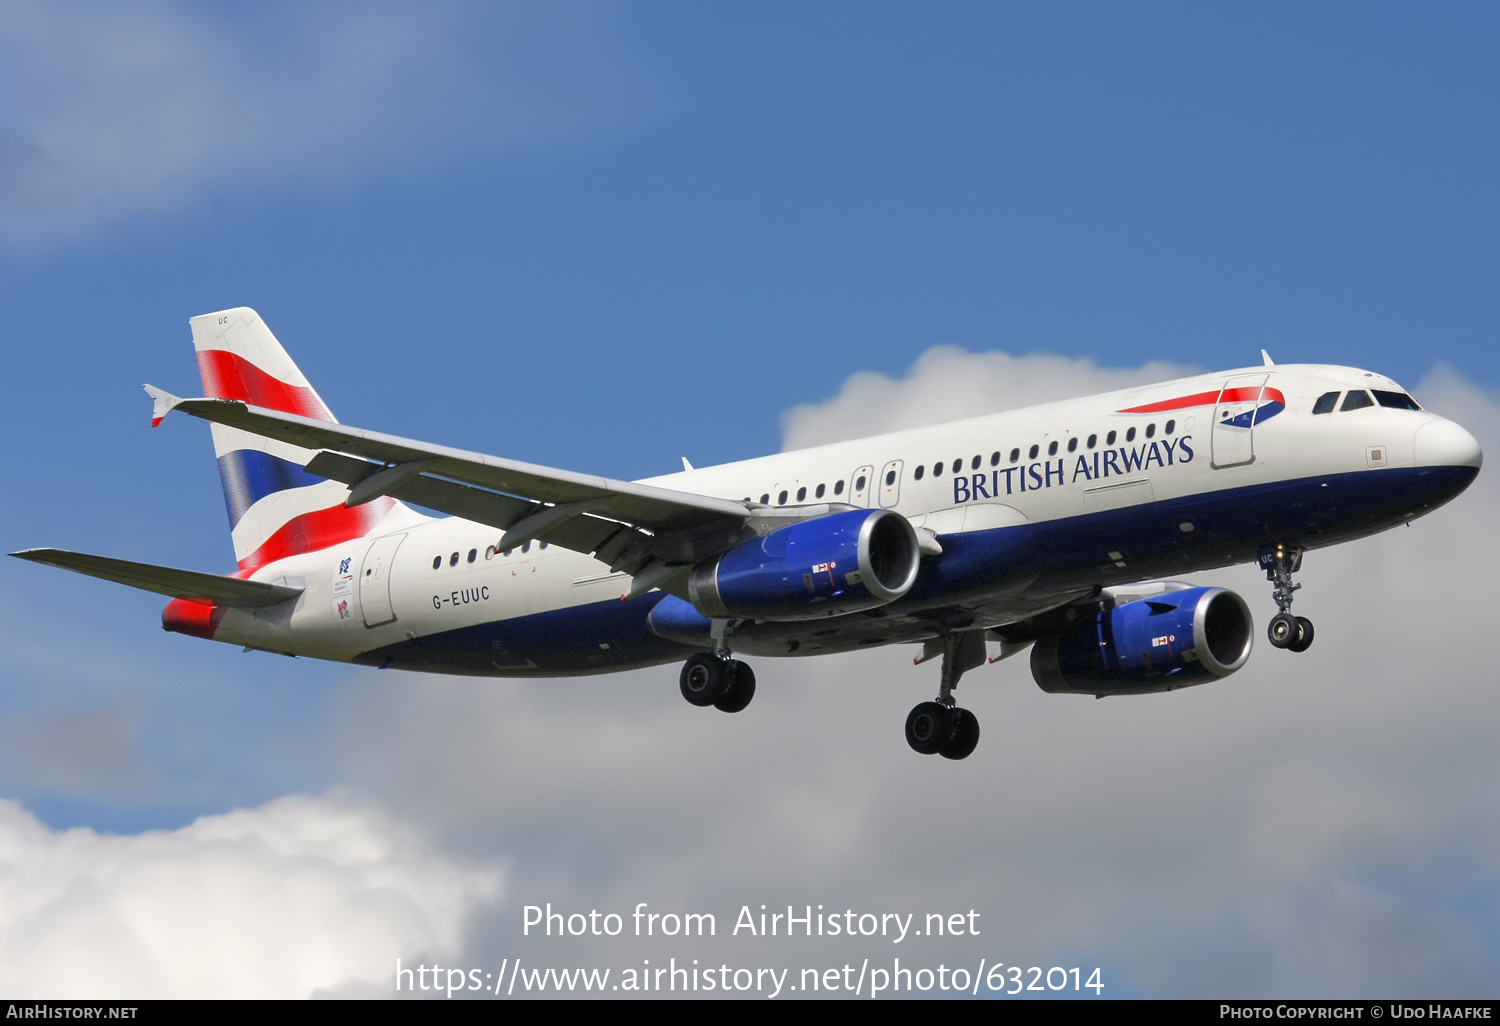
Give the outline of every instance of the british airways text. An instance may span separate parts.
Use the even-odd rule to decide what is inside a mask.
[[[1154,465],[1162,467],[1190,463],[1195,454],[1190,444],[1192,436],[1186,435],[1176,439],[1166,439],[1131,448],[1110,449],[1077,455],[1070,473],[1067,464],[1070,457],[1060,457],[1039,462],[952,478],[955,504],[1044,489],[1084,480],[1091,481],[1148,470]]]

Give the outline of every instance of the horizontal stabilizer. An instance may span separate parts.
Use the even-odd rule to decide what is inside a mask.
[[[226,607],[265,607],[292,599],[301,594],[302,589],[129,561],[50,548],[37,548],[11,553],[15,557],[84,574],[167,596]]]

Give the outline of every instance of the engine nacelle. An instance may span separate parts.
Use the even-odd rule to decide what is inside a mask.
[[[689,594],[696,609],[706,617],[775,620],[803,620],[834,616],[881,606],[904,596],[916,579],[920,557],[916,533],[906,518],[890,509],[844,511],[799,522],[744,543],[694,569],[689,582]]]
[[[1032,649],[1031,666],[1036,683],[1046,692],[1103,695],[1168,691],[1224,677],[1243,667],[1251,651],[1254,626],[1248,606],[1238,594],[1223,588],[1207,587],[1172,591],[1105,609],[1071,623],[1061,633],[1040,638]]]

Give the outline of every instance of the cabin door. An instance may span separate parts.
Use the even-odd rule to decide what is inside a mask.
[[[1224,384],[1215,407],[1211,437],[1211,466],[1216,469],[1246,465],[1254,461],[1253,433],[1255,418],[1269,374],[1254,374],[1231,377]]]
[[[377,538],[370,546],[365,556],[360,576],[360,598],[364,620],[367,627],[378,626],[395,620],[390,588],[391,571],[396,552],[405,537],[404,533]]]

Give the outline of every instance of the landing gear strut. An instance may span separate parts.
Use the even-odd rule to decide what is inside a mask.
[[[1301,569],[1302,550],[1276,545],[1261,550],[1258,559],[1259,565],[1266,571],[1267,579],[1273,583],[1273,598],[1280,612],[1268,623],[1268,637],[1272,646],[1296,652],[1304,652],[1313,643],[1314,631],[1311,621],[1306,618],[1292,615],[1290,611],[1294,592],[1303,586],[1292,582],[1292,575]]]
[[[936,700],[920,703],[912,709],[906,721],[905,734],[909,746],[920,755],[939,754],[946,758],[957,760],[967,758],[977,746],[980,733],[979,724],[973,713],[956,705],[952,693],[964,671],[985,663],[984,634],[982,630],[956,633],[928,642],[929,651],[940,646],[943,660],[939,695]]]

